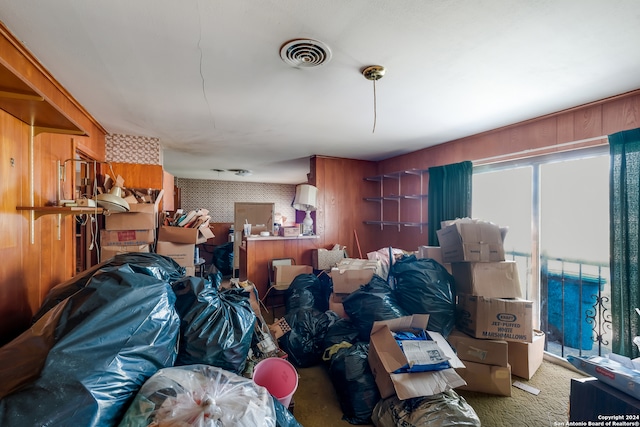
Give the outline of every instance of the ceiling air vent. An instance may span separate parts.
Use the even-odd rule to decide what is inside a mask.
[[[331,57],[331,51],[327,45],[319,41],[310,39],[296,39],[286,43],[281,47],[280,56],[284,62],[294,67],[301,68],[308,68],[320,66],[328,62]]]

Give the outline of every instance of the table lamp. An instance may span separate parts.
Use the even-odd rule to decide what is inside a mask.
[[[292,207],[297,210],[305,211],[306,215],[302,223],[302,235],[313,235],[313,220],[310,215],[310,211],[315,211],[317,207],[317,193],[318,189],[314,186],[306,184],[301,184],[296,187],[296,192]]]

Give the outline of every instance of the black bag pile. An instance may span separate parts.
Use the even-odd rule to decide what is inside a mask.
[[[218,367],[237,374],[242,373],[251,347],[256,321],[256,316],[243,289],[219,289],[206,285],[203,290],[194,289],[196,294],[192,305],[181,314],[182,325],[179,350],[176,365],[206,364]]]
[[[309,367],[321,363],[322,354],[324,350],[323,341],[327,330],[340,318],[335,312],[328,310],[328,298],[325,302],[325,295],[316,276],[312,274],[301,274],[294,279],[285,294],[286,313],[284,318],[291,330],[278,339],[281,349],[288,354],[288,360],[297,367]]]
[[[370,282],[347,296],[343,301],[343,306],[346,313],[358,328],[360,341],[368,342],[374,322],[402,317],[408,314],[400,305],[394,292],[386,281],[375,274]]]
[[[355,425],[362,425],[371,424],[371,418],[373,410],[380,399],[380,395],[368,362],[368,356],[369,346],[368,342],[356,341],[359,333],[357,328],[349,319],[340,319],[331,326],[327,332],[324,342],[325,350],[323,359],[328,365],[330,378],[338,397],[344,420]]]
[[[408,314],[430,314],[428,330],[440,333],[446,338],[454,328],[455,322],[455,284],[454,279],[443,266],[433,259],[418,259],[413,255],[404,256],[395,262],[389,272],[395,282],[395,293],[399,304]]]
[[[104,426],[115,425],[120,419],[141,385],[159,369],[170,366],[175,362],[180,320],[174,306],[175,296],[168,282],[126,263],[115,262],[112,266],[103,265],[84,281],[84,286],[40,316],[31,328],[0,349],[0,426],[49,425]]]

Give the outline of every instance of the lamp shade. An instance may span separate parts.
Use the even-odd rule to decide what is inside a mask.
[[[297,210],[306,211],[315,211],[317,207],[317,193],[318,189],[314,186],[306,184],[301,184],[296,187],[296,192],[294,200],[292,204],[293,208]]]
[[[108,210],[111,212],[127,212],[131,209],[128,203],[125,199],[121,197],[122,191],[121,187],[114,186],[109,193],[100,194],[96,196],[97,204],[104,209]]]

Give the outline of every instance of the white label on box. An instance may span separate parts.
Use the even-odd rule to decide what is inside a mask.
[[[408,361],[410,368],[416,365],[420,365],[424,366],[429,365],[437,365],[450,359],[444,355],[436,342],[423,340],[402,340],[401,342],[403,351]]]

